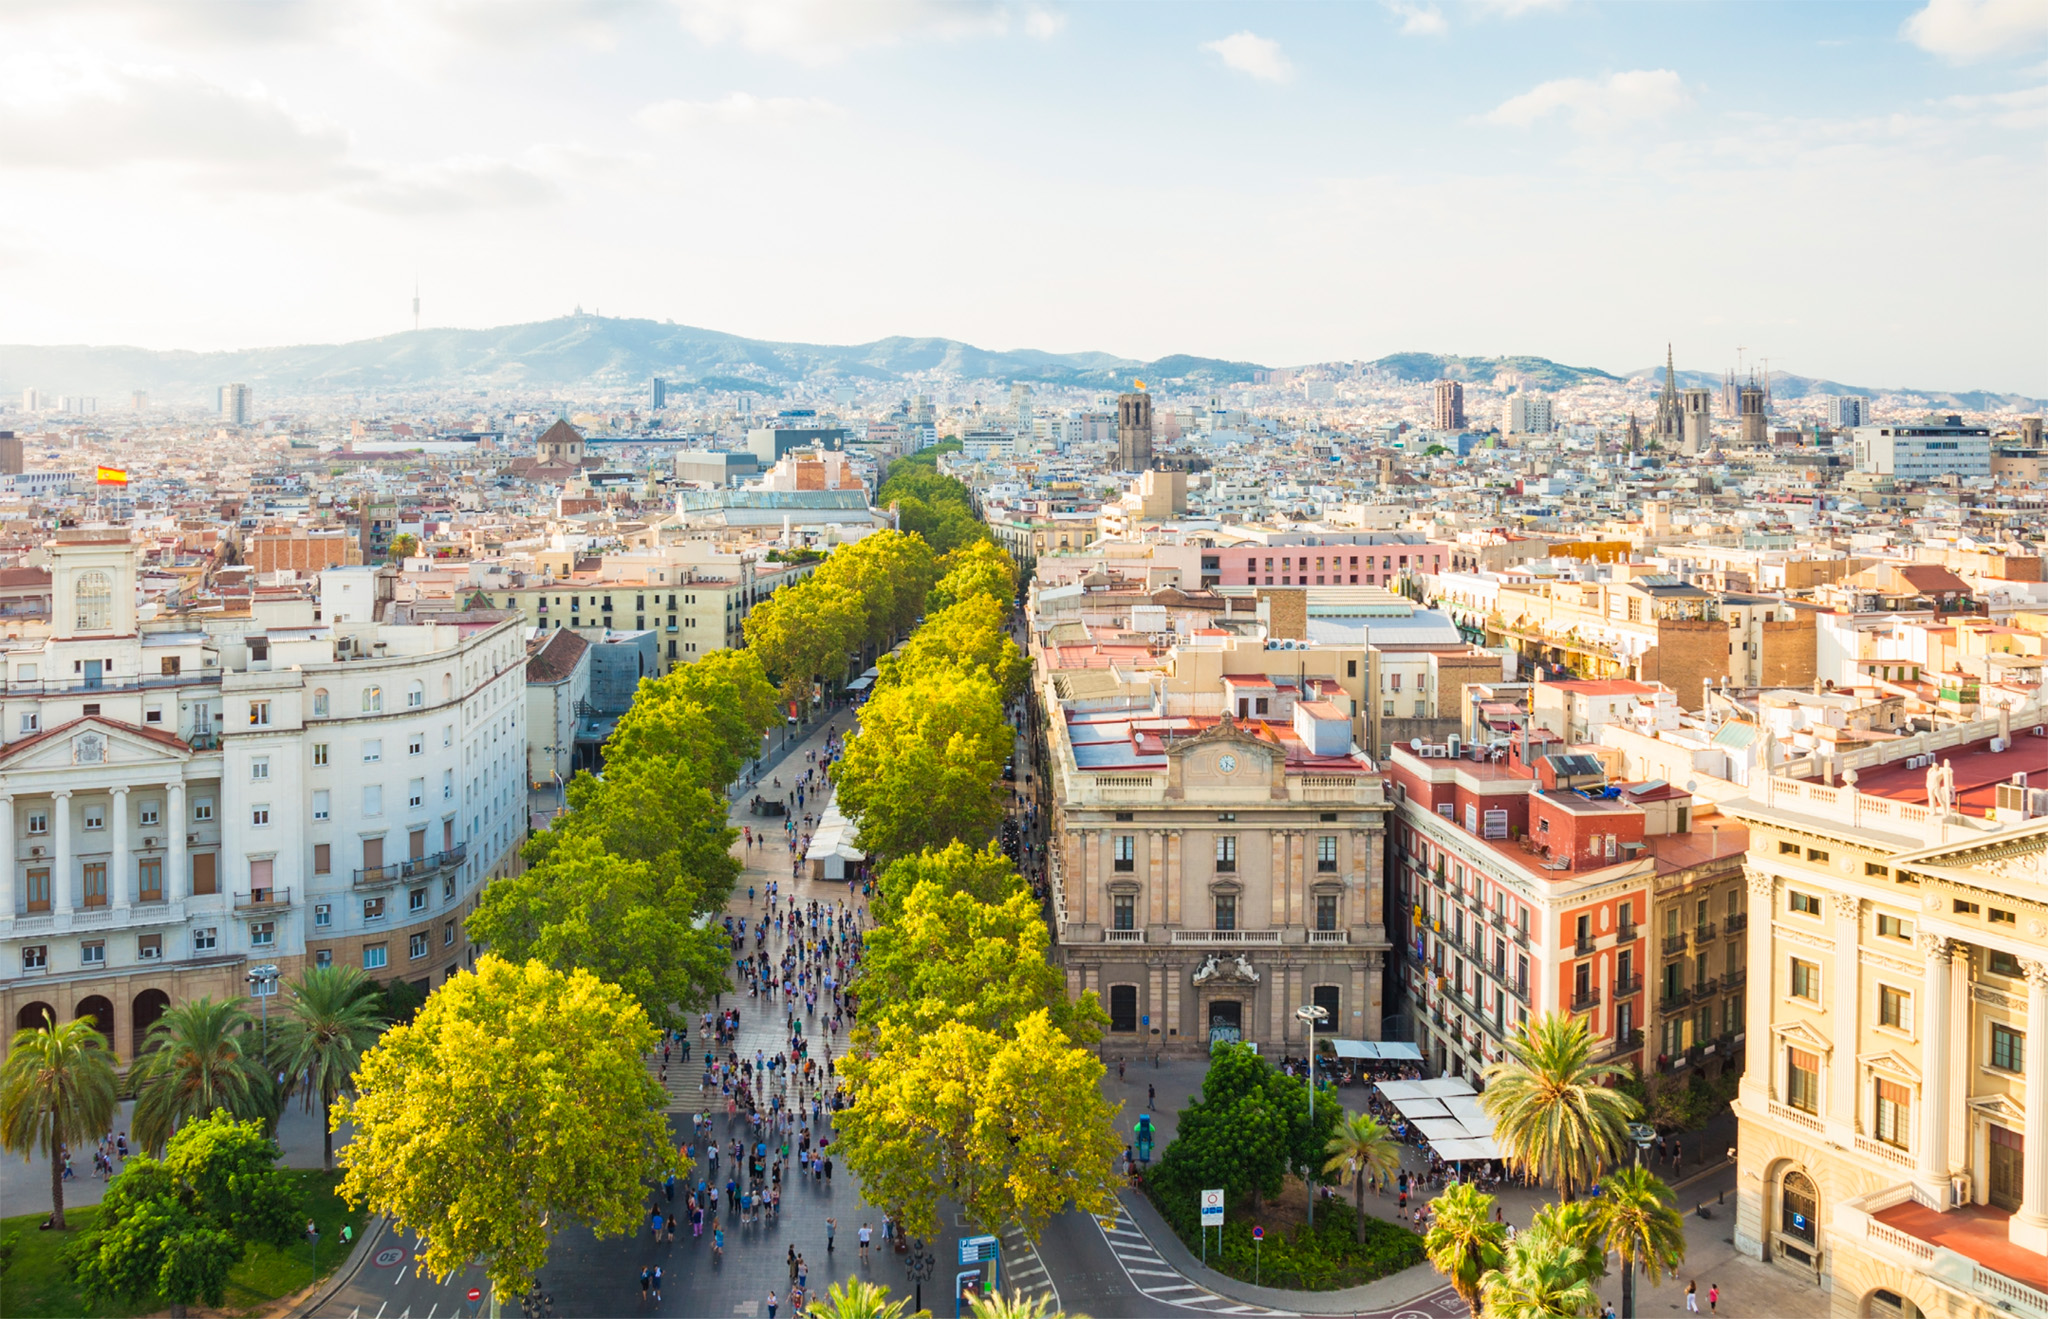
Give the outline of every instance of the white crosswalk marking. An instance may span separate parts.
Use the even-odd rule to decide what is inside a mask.
[[[1001,1266],[1001,1289],[1005,1292],[1021,1292],[1027,1301],[1042,1295],[1046,1296],[1054,1313],[1059,1309],[1058,1291],[1042,1259],[1020,1226],[1013,1225],[1000,1231],[998,1242]]]
[[[1120,1207],[1112,1225],[1099,1218],[1093,1221],[1134,1288],[1155,1302],[1197,1312],[1284,1317],[1293,1313],[1244,1304],[1216,1294],[1187,1279],[1164,1260],[1126,1210]]]

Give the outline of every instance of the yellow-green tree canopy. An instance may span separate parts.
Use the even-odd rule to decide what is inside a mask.
[[[340,1153],[345,1172],[339,1193],[353,1205],[366,1205],[424,1239],[418,1267],[440,1280],[480,1258],[499,1297],[520,1295],[545,1263],[551,1236],[574,1221],[603,1237],[635,1230],[646,1185],[691,1166],[673,1149],[661,1108],[663,1096],[642,1058],[659,1040],[653,1024],[625,992],[583,971],[564,973],[535,962],[516,964],[488,955],[434,992],[412,1023],[392,1028],[362,1060],[355,1098],[337,1106],[331,1121],[354,1124],[354,1138]]]
[[[677,666],[663,677],[642,679],[634,699],[606,744],[607,763],[655,758],[693,760],[706,786],[716,789],[736,778],[742,765],[760,753],[762,732],[780,722],[776,690],[766,677],[760,656],[749,651],[723,649],[709,652],[695,662]]]
[[[1071,1043],[1093,1047],[1107,1021],[1092,990],[1075,1003],[1068,1000],[1063,972],[1049,960],[1050,936],[1036,901],[1020,887],[996,904],[927,879],[914,887],[887,920],[869,935],[859,981],[863,1026],[884,1030],[897,1023],[928,1031],[949,1020],[1006,1035],[1032,1015],[1041,1012]]]
[[[945,571],[933,588],[929,604],[932,609],[941,609],[978,596],[988,596],[1006,607],[1015,599],[1017,583],[1015,563],[1009,554],[992,540],[977,540],[964,545],[947,556],[942,565]]]
[[[1005,701],[1013,700],[1023,691],[1030,664],[1002,627],[1008,605],[988,595],[972,595],[931,615],[896,655],[884,659],[880,667],[884,682],[911,682],[945,671],[983,674],[993,682]]]
[[[870,856],[885,860],[963,840],[979,845],[990,836],[1002,817],[997,780],[1015,742],[1012,731],[1003,719],[1001,695],[989,678],[953,672],[883,687],[863,707],[860,730],[847,740],[845,758],[834,768],[840,808],[859,823],[859,844]]]
[[[1091,1052],[1074,1047],[1043,1011],[1025,1018],[1011,1037],[952,1021],[928,1032],[900,1023],[884,1026],[871,1049],[850,1054],[840,1063],[859,1100],[836,1121],[841,1139],[834,1145],[861,1180],[864,1199],[899,1213],[910,1232],[928,1235],[937,1229],[937,1206],[942,1199],[958,1200],[974,1224],[986,1228],[1015,1221],[1035,1240],[1046,1221],[1069,1203],[1098,1216],[1114,1211],[1110,1168],[1120,1149],[1112,1124],[1117,1111],[1099,1093],[1103,1065]]]
[[[872,906],[878,921],[890,920],[900,900],[921,883],[931,883],[944,892],[966,892],[987,903],[1001,903],[1016,892],[1024,891],[1024,884],[1012,862],[993,841],[979,850],[957,840],[943,848],[898,857],[878,870],[876,881],[877,894]]]
[[[847,592],[859,601],[865,620],[864,639],[870,647],[883,648],[911,627],[924,610],[926,596],[938,576],[937,557],[921,537],[894,530],[883,530],[838,548],[814,571],[811,579],[824,587]]]
[[[846,675],[850,655],[865,637],[867,620],[864,600],[845,588],[823,584],[812,578],[780,589],[749,613],[743,626],[748,648],[756,653],[765,670],[778,679],[783,699],[804,713],[811,709],[816,681],[834,681]]]

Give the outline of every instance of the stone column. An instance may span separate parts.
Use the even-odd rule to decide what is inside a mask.
[[[1165,867],[1165,839],[1163,831],[1154,829],[1145,834],[1148,872],[1147,924],[1157,927],[1166,920],[1164,871]]]
[[[1269,907],[1269,925],[1274,928],[1284,928],[1287,923],[1286,902],[1288,883],[1288,835],[1286,830],[1275,829],[1270,832]]]
[[[1166,919],[1169,925],[1177,925],[1182,921],[1181,898],[1184,884],[1182,834],[1180,830],[1176,829],[1168,831],[1166,841],[1167,855],[1166,870]]]
[[[185,800],[185,789],[182,780],[166,783],[166,801],[161,822],[169,844],[165,881],[166,901],[174,902],[183,900],[190,893],[189,865],[187,843],[188,822]]]
[[[1307,859],[1305,852],[1305,833],[1297,830],[1290,833],[1289,856],[1289,878],[1287,898],[1288,907],[1286,921],[1290,925],[1306,925],[1305,898]]]
[[[2022,1205],[2009,1221],[2009,1241],[2035,1254],[2048,1254],[2048,962],[2026,961],[2021,963],[2027,978],[2028,998],[2024,1052],[2024,1095],[2026,1122],[2023,1152]]]
[[[12,796],[0,795],[0,917],[12,918],[16,915],[19,866],[16,854],[16,803]]]
[[[1949,1070],[1945,1064],[1949,1048],[1952,962],[1958,949],[1956,943],[1943,937],[1923,934],[1918,941],[1926,962],[1921,1053],[1923,1063],[1913,1184],[1925,1203],[1944,1213],[1948,1207],[1950,1194],[1948,1138]],[[1854,1067],[1854,1041],[1837,1037],[1838,1066]]]
[[[129,883],[131,866],[128,786],[117,786],[112,789],[111,814],[112,847],[108,865],[108,883],[111,906],[118,912],[124,912],[130,905]]]
[[[69,914],[72,909],[72,882],[75,863],[72,853],[71,791],[65,790],[52,793],[53,860],[52,865],[52,911],[54,915]]]
[[[1098,895],[1101,882],[1101,833],[1091,829],[1083,837],[1083,864],[1081,877],[1081,924],[1097,924],[1101,901]]]
[[[1752,1110],[1760,1113],[1768,1100],[1776,1098],[1775,1081],[1777,1060],[1772,1055],[1770,1040],[1771,1005],[1776,992],[1772,928],[1775,911],[1775,880],[1770,873],[1753,866],[1744,868],[1749,896],[1746,965],[1749,973],[1745,986],[1745,1067],[1740,1085]],[[1653,1036],[1658,1023],[1647,1010],[1642,1023],[1646,1040],[1646,1055],[1655,1055]],[[1646,987],[1653,982],[1661,962],[1644,957]],[[1646,950],[1657,933],[1646,914],[1644,928]],[[1652,1000],[1647,992],[1641,1000],[1646,1009]]]
[[[1852,1143],[1850,1138],[1862,1131],[1858,1091],[1859,1077],[1855,1057],[1860,1021],[1860,981],[1859,966],[1861,899],[1851,894],[1832,894],[1830,901],[1834,919],[1835,955],[1829,1009],[1831,1035],[1838,1043],[1830,1076],[1831,1092],[1826,1108],[1830,1125],[1838,1128],[1836,1139],[1843,1144]]]

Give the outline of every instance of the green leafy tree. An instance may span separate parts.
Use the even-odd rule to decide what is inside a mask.
[[[932,589],[930,607],[939,611],[977,597],[987,597],[1006,609],[1017,596],[1017,567],[1009,554],[992,540],[977,540],[961,547],[948,556],[944,564],[945,572]]]
[[[1600,1300],[1588,1275],[1587,1251],[1533,1227],[1508,1244],[1501,1267],[1485,1276],[1481,1294],[1483,1305],[1494,1319],[1581,1319],[1596,1312]]]
[[[39,1152],[48,1159],[51,1178],[51,1226],[62,1231],[66,1226],[62,1179],[62,1151],[68,1147],[82,1147],[112,1128],[117,1102],[113,1057],[91,1019],[81,1018],[60,1026],[46,1014],[43,1024],[18,1030],[0,1072],[0,1147],[26,1157]]]
[[[260,1054],[261,1038],[253,1033],[254,1018],[236,1001],[204,997],[168,1007],[147,1035],[141,1057],[130,1071],[137,1096],[130,1127],[144,1150],[161,1151],[180,1124],[223,1109],[237,1119],[274,1119],[278,1108],[276,1087]]]
[[[729,851],[738,832],[728,824],[728,802],[722,793],[705,786],[686,761],[654,757],[624,759],[609,765],[603,780],[581,773],[569,783],[565,793],[570,809],[521,850],[530,867],[546,866],[558,848],[573,840],[588,839],[621,858],[650,864],[663,886],[665,898],[683,909],[701,913],[722,910],[742,870],[742,862]]]
[[[643,678],[633,701],[606,744],[607,763],[658,759],[666,761],[687,760],[696,765],[705,787],[716,790],[737,778],[741,767],[760,753],[763,731],[781,721],[776,690],[766,677],[760,656],[750,651],[720,649],[656,678]]]
[[[1017,892],[1027,891],[1011,860],[992,842],[979,850],[957,840],[938,850],[928,850],[897,857],[881,868],[876,877],[876,897],[872,905],[877,921],[888,924],[902,898],[921,884],[931,884],[946,892],[965,892],[985,903],[1000,904]]]
[[[1392,1180],[1400,1167],[1400,1148],[1387,1127],[1370,1113],[1350,1113],[1338,1124],[1326,1147],[1327,1159],[1323,1166],[1323,1172],[1341,1177],[1349,1175],[1354,1185],[1357,1239],[1364,1242],[1366,1217],[1363,1207],[1365,1185],[1368,1177],[1375,1177],[1383,1182]]]
[[[1008,1037],[954,1020],[929,1031],[890,1022],[838,1063],[858,1099],[839,1119],[835,1148],[860,1180],[865,1200],[892,1209],[912,1233],[929,1235],[937,1229],[940,1201],[959,1202],[973,1223],[986,1228],[1015,1222],[1035,1241],[1046,1221],[1070,1205],[1100,1215],[1114,1210],[1110,1168],[1120,1148],[1112,1125],[1117,1111],[1099,1093],[1103,1066],[1090,1050],[1075,1047],[1044,1010],[1024,1019]]]
[[[748,648],[756,652],[766,671],[779,677],[781,693],[786,703],[802,715],[808,713],[814,702],[815,683],[838,680],[845,676],[850,655],[865,634],[866,618],[863,600],[843,588],[828,587],[809,579],[779,590],[749,613],[743,626]]]
[[[423,1271],[442,1279],[480,1257],[499,1298],[522,1295],[545,1261],[551,1237],[571,1222],[581,1222],[601,1238],[635,1230],[646,1185],[691,1167],[675,1153],[661,1109],[663,1094],[643,1062],[660,1037],[629,994],[584,971],[562,973],[533,960],[520,966],[486,954],[474,970],[442,984],[411,1025],[395,1027],[362,1060],[354,1099],[344,1097],[331,1121],[354,1123],[356,1135],[340,1154],[346,1172],[339,1192],[353,1205],[366,1204],[429,1242],[418,1258]]]
[[[1653,1284],[1663,1276],[1675,1277],[1685,1258],[1686,1244],[1683,1219],[1675,1206],[1674,1192],[1655,1174],[1639,1166],[1623,1166],[1601,1179],[1599,1196],[1592,1203],[1596,1240],[1603,1262],[1608,1251],[1617,1255],[1623,1276],[1622,1319],[1636,1319],[1635,1275],[1640,1268]]]
[[[880,664],[884,682],[913,682],[947,672],[978,673],[993,681],[1005,701],[1014,700],[1023,690],[1030,666],[1015,642],[1002,630],[1006,607],[987,595],[975,595],[930,615],[897,655],[885,658]]]
[[[989,903],[966,891],[950,891],[928,880],[911,890],[892,917],[869,934],[859,981],[863,1028],[900,1024],[926,1031],[951,1020],[1007,1036],[1034,1013],[1043,1013],[1071,1043],[1093,1047],[1107,1021],[1092,991],[1070,1002],[1063,971],[1050,960],[1050,937],[1039,907],[1029,893],[1018,888],[1000,903]]]
[[[139,1306],[159,1296],[180,1313],[192,1303],[222,1306],[229,1273],[251,1243],[288,1244],[296,1236],[298,1198],[290,1179],[274,1167],[279,1151],[257,1122],[237,1122],[222,1110],[186,1123],[170,1140],[162,1160],[139,1155],[108,1188],[95,1228],[72,1246],[69,1258],[87,1300]]]
[[[1563,1013],[1548,1013],[1525,1021],[1507,1040],[1507,1057],[1488,1067],[1481,1105],[1495,1121],[1495,1134],[1512,1166],[1534,1174],[1557,1189],[1566,1200],[1593,1184],[1603,1166],[1618,1162],[1627,1146],[1626,1125],[1641,1109],[1625,1092],[1601,1084],[1621,1069],[1593,1061],[1594,1040],[1584,1024]]]
[[[1506,1225],[1493,1221],[1494,1197],[1483,1193],[1470,1183],[1458,1182],[1450,1186],[1432,1202],[1433,1218],[1424,1237],[1424,1251],[1432,1266],[1448,1280],[1475,1318],[1480,1314],[1482,1288],[1487,1276],[1502,1264]]]
[[[991,836],[1003,813],[997,787],[1002,765],[1014,746],[1014,733],[1004,721],[1000,695],[993,683],[978,675],[936,674],[915,683],[890,685],[877,691],[864,706],[860,730],[847,739],[845,756],[834,770],[840,808],[858,821],[860,847],[882,861],[964,840],[978,845]]]
[[[558,971],[584,970],[624,990],[654,1023],[665,1028],[686,1021],[690,1013],[729,987],[727,947],[722,929],[700,919],[690,903],[671,900],[653,865],[607,851],[598,837],[573,837],[552,851],[546,863],[493,883],[466,924],[472,939],[511,961],[536,960]]]
[[[1279,1072],[1242,1043],[1214,1046],[1200,1096],[1180,1114],[1175,1138],[1162,1154],[1159,1174],[1164,1185],[1189,1194],[1204,1188],[1224,1188],[1231,1203],[1246,1201],[1256,1210],[1264,1198],[1279,1194],[1289,1173],[1300,1169],[1314,1175],[1325,1165],[1329,1144],[1342,1115],[1342,1107],[1328,1091],[1310,1116],[1308,1082]]]
[[[925,598],[938,576],[937,558],[923,538],[900,531],[887,530],[874,533],[834,551],[812,576],[824,586],[847,591],[861,601],[866,623],[864,637],[869,648],[883,649],[909,628],[925,609]]]
[[[279,1067],[300,1089],[308,1109],[317,1102],[322,1116],[324,1169],[333,1166],[332,1130],[328,1119],[334,1099],[349,1085],[364,1050],[374,1044],[384,1024],[376,1010],[376,986],[361,969],[351,966],[312,966],[304,970],[287,985],[289,1000],[279,1027],[276,1051]]]

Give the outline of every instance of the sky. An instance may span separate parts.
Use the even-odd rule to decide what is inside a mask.
[[[349,340],[410,329],[415,278],[425,326],[483,327],[596,309],[776,339],[844,343],[895,335],[943,335],[991,348],[1204,355],[1284,365],[1412,352],[1527,354],[1620,371],[1660,362],[1668,340],[1682,367],[1717,371],[1742,360],[1865,386],[2048,391],[2048,4],[2040,0],[1912,0],[1908,3],[1591,3],[1586,0],[1369,0],[1255,4],[1024,0],[0,0],[0,341],[206,349]]]

